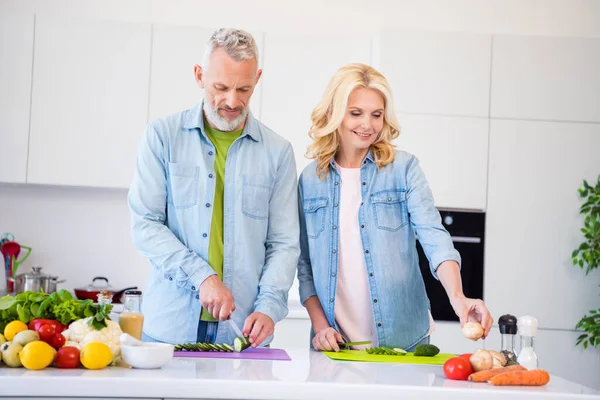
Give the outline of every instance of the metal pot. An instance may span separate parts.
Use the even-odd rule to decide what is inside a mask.
[[[15,284],[14,291],[16,293],[20,293],[27,291],[39,292],[41,289],[45,293],[51,293],[56,292],[57,284],[65,282],[65,280],[58,280],[59,277],[47,275],[41,272],[42,267],[38,266],[32,267],[32,272],[20,274],[15,277],[8,277],[7,279]]]

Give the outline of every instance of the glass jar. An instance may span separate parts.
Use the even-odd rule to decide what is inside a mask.
[[[125,292],[125,297],[123,302],[124,306],[123,311],[119,317],[119,324],[123,332],[141,340],[142,336],[143,321],[144,319],[141,309],[142,292],[138,290],[129,290]]]

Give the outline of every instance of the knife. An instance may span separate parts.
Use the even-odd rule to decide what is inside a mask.
[[[242,333],[242,332],[234,321],[234,320],[230,318],[225,321],[228,322],[235,335],[236,335],[241,338],[244,338],[244,336]]]
[[[367,345],[372,343],[372,341],[363,341],[359,342],[355,342],[339,343],[337,344],[341,347],[346,347],[363,345]]]

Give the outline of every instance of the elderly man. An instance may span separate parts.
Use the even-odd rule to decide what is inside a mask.
[[[202,66],[194,65],[195,78],[204,92],[204,100],[194,108],[150,122],[140,147],[135,175],[128,197],[132,220],[133,241],[141,254],[149,259],[152,266],[143,303],[143,339],[173,343],[196,342],[231,343],[235,335],[223,321],[232,318],[254,346],[270,344],[275,324],[286,316],[288,292],[292,284],[299,254],[299,232],[297,208],[297,175],[292,145],[255,119],[249,109],[250,99],[262,73],[258,66],[258,49],[250,33],[235,29],[219,29],[210,38]]]

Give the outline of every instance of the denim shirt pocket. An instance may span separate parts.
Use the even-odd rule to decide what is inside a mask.
[[[314,198],[304,199],[303,209],[305,217],[307,235],[309,238],[316,239],[324,229],[325,225],[326,209],[328,199],[324,197],[320,197],[318,198]]]
[[[168,171],[171,190],[168,191],[167,201],[175,206],[175,208],[188,208],[193,206],[197,203],[198,195],[199,167],[193,164],[185,163],[176,163],[168,162]]]
[[[377,228],[390,231],[397,231],[408,223],[408,217],[406,201],[406,194],[405,190],[399,190],[386,190],[380,191],[371,195],[371,200]]]
[[[242,211],[244,215],[254,219],[263,220],[268,218],[271,187],[267,178],[261,175],[243,175],[242,194]]]

